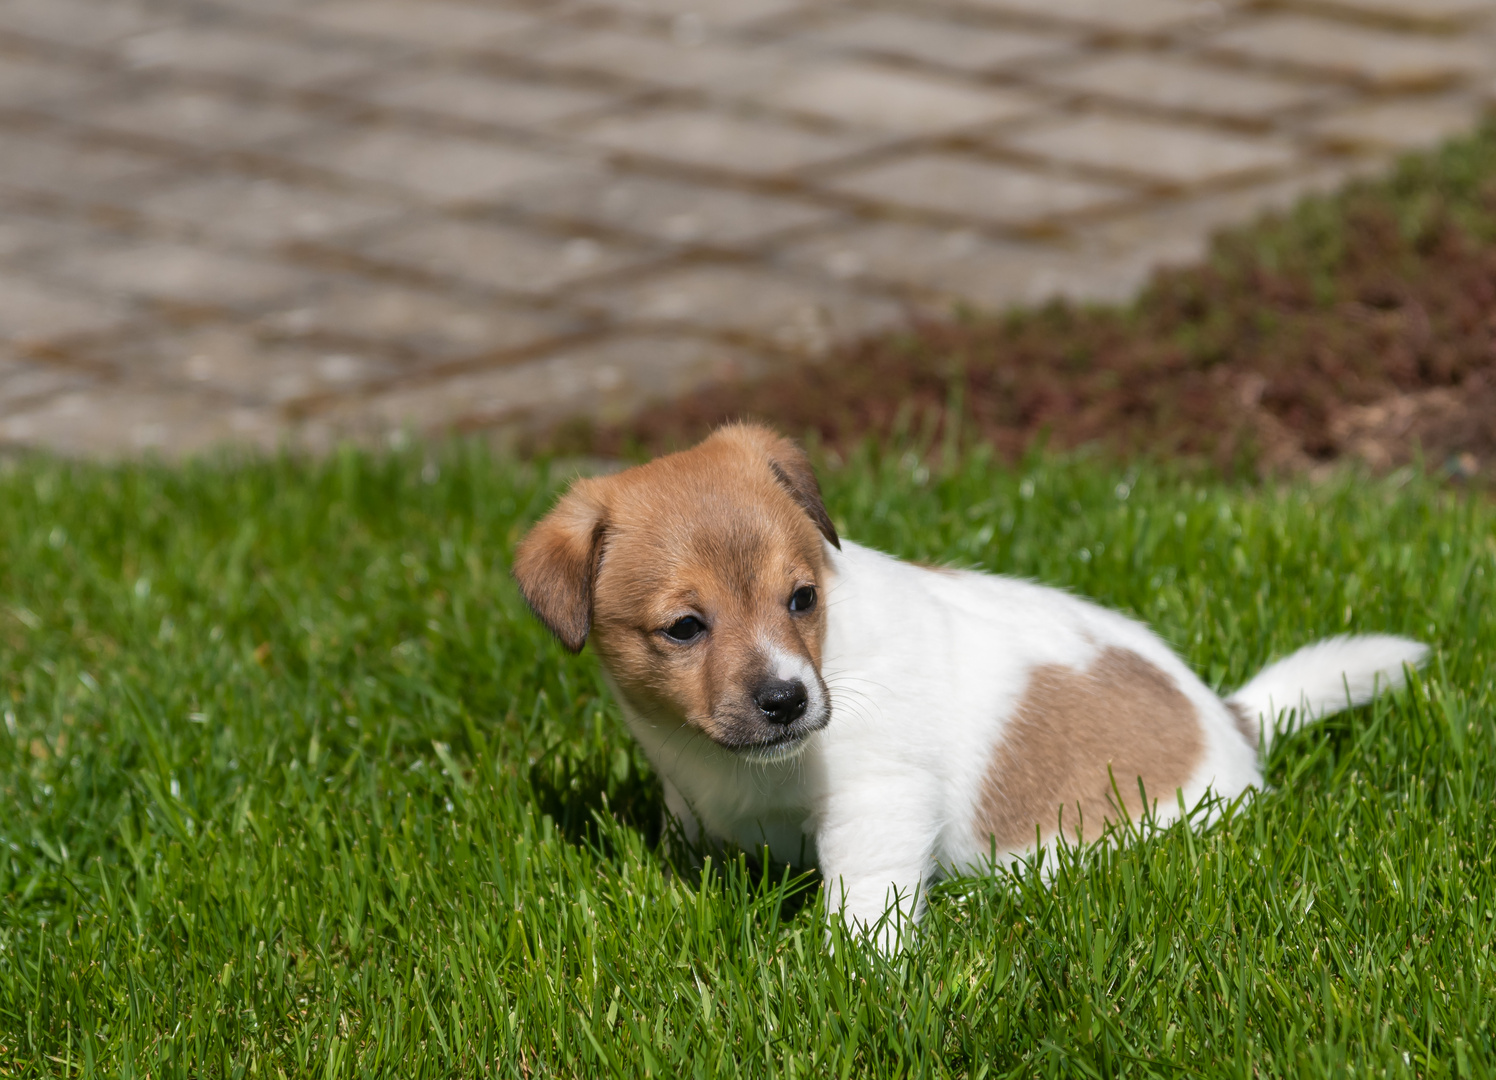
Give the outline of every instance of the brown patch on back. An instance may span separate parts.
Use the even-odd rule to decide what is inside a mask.
[[[1143,808],[1137,785],[1141,778],[1150,803],[1168,799],[1189,780],[1203,752],[1203,737],[1196,708],[1161,670],[1131,650],[1114,647],[1102,651],[1088,671],[1080,672],[1057,664],[1036,667],[989,767],[976,823],[980,838],[994,837],[999,851],[1021,850],[1032,845],[1038,831],[1046,840],[1061,827],[1071,839],[1082,826],[1084,839],[1097,839],[1105,821],[1118,821],[1117,793],[1129,817],[1136,819]]]
[[[1236,702],[1226,702],[1226,707],[1231,714],[1236,727],[1246,740],[1254,747],[1258,746],[1260,731],[1258,722],[1250,715],[1245,707]]]

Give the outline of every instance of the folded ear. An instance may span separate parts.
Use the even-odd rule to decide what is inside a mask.
[[[795,442],[778,436],[769,446],[769,464],[777,480],[794,498],[811,519],[825,539],[839,550],[840,544],[836,529],[825,508],[817,478],[806,453]]]
[[[605,510],[594,481],[577,481],[554,509],[523,538],[516,552],[512,573],[525,599],[538,618],[574,653],[582,649],[590,630],[593,586],[601,542],[606,526]]]

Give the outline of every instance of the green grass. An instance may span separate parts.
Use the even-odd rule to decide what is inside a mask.
[[[545,473],[456,448],[438,459],[341,455],[324,463],[101,467],[25,461],[0,475],[0,1076],[222,1076],[1173,1076],[1492,1075],[1496,1067],[1496,707],[1490,670],[1496,651],[1496,507],[1409,476],[1264,490],[1231,487],[1197,476],[1036,457],[1014,472],[970,454],[931,474],[911,456],[866,452],[823,473],[829,503],[844,533],[905,556],[977,564],[1071,587],[1150,620],[1214,685],[1233,686],[1276,652],[1346,629],[1402,631],[1436,644],[1432,668],[1409,692],[1278,744],[1269,767],[1275,789],[1201,834],[1174,826],[1128,848],[1070,855],[1044,880],[1033,872],[941,884],[913,952],[887,961],[839,937],[826,948],[816,882],[731,862],[698,872],[666,855],[658,789],[599,682],[592,657],[567,657],[525,612],[505,574],[511,545],[558,490]]]

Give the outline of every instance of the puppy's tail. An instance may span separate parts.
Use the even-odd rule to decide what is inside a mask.
[[[1370,702],[1378,693],[1404,685],[1407,667],[1419,668],[1428,656],[1428,646],[1408,639],[1389,635],[1336,636],[1304,647],[1266,667],[1226,700],[1249,727],[1260,730],[1264,749],[1272,743],[1280,717],[1290,711],[1293,715],[1291,725],[1294,729],[1342,710]]]

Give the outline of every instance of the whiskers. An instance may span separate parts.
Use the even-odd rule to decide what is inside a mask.
[[[658,751],[662,762],[668,754],[674,753],[670,771],[674,771],[679,766],[681,758],[694,746],[704,744],[713,749],[719,749],[712,740],[700,738],[700,722],[686,717],[667,734]]]
[[[884,696],[889,694],[889,688],[872,680],[843,671],[825,670],[822,676],[831,700],[832,723],[836,723],[838,716],[849,716],[867,722],[873,721],[881,710],[876,693],[881,691]]]

